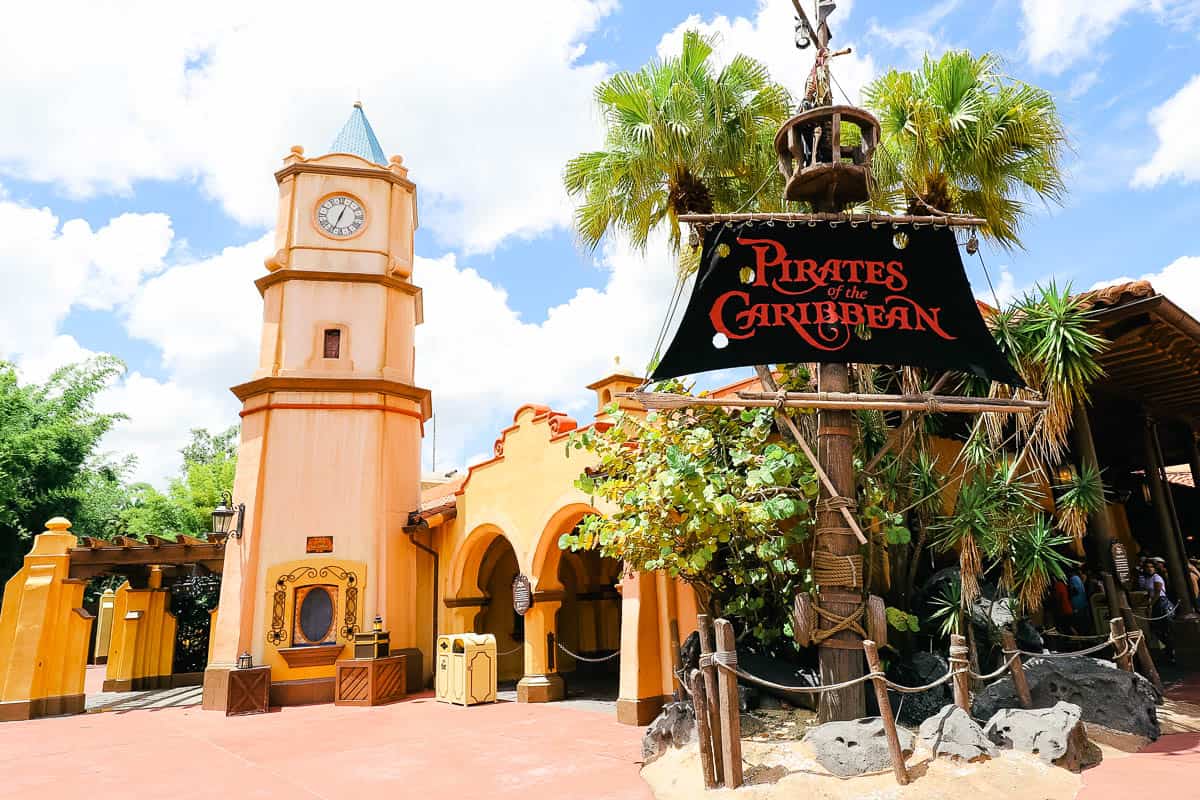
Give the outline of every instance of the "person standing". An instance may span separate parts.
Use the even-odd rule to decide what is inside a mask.
[[[1147,560],[1144,565],[1142,574],[1139,578],[1139,583],[1149,595],[1151,612],[1150,626],[1153,633],[1163,646],[1169,663],[1174,664],[1176,660],[1170,625],[1174,608],[1167,597],[1165,580],[1159,572],[1155,561]]]
[[[1073,620],[1072,624],[1078,634],[1084,635],[1090,632],[1092,626],[1089,624],[1088,615],[1089,606],[1086,585],[1086,571],[1082,567],[1072,570],[1068,580],[1067,585]]]

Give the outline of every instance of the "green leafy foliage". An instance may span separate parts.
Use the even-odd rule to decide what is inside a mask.
[[[893,628],[902,632],[911,632],[915,633],[920,631],[920,619],[915,615],[907,613],[901,609],[889,606],[885,612],[888,624]]]
[[[976,215],[987,220],[982,233],[1005,247],[1020,246],[1020,224],[1027,214],[1029,200],[1060,202],[1065,194],[1062,154],[1067,145],[1066,131],[1051,95],[1043,89],[1005,77],[1001,60],[990,52],[977,57],[964,50],[950,50],[937,59],[926,56],[920,68],[912,71],[890,70],[867,86],[863,93],[867,107],[875,112],[881,124],[881,142],[874,155],[874,174],[877,188],[872,202],[878,207],[927,215],[932,210]]]
[[[963,631],[966,617],[966,612],[962,595],[962,585],[960,581],[953,581],[944,585],[942,593],[932,601],[935,609],[931,616],[931,621],[940,623],[940,633],[943,638]]]
[[[168,535],[172,533],[201,534],[211,531],[211,512],[220,501],[222,493],[231,491],[236,468],[238,427],[234,426],[215,435],[203,429],[193,429],[191,442],[180,451],[183,458],[180,475],[171,480],[166,495],[147,484],[135,484],[128,489],[128,504],[121,518],[130,535],[143,536],[147,534]]]
[[[1078,540],[1086,531],[1088,517],[1103,510],[1105,502],[1105,491],[1099,470],[1089,464],[1078,470],[1071,468],[1065,482],[1054,487],[1058,493],[1055,505],[1059,528]]]
[[[644,246],[651,232],[666,222],[674,249],[680,245],[679,213],[737,211],[753,199],[760,210],[781,209],[782,179],[777,170],[773,141],[777,126],[791,114],[789,92],[771,80],[764,64],[740,54],[719,69],[712,59],[715,41],[694,31],[685,32],[680,55],[651,62],[636,72],[619,72],[597,86],[594,93],[607,129],[603,149],[578,155],[567,163],[564,178],[568,193],[581,199],[574,223],[582,244],[594,249],[610,229],[625,231],[636,246]]]
[[[593,548],[640,571],[664,570],[695,585],[703,599],[724,614],[739,618],[755,638],[769,646],[791,647],[787,609],[796,590],[808,586],[809,576],[798,564],[799,549],[811,536],[819,481],[800,449],[775,435],[771,408],[734,412],[700,408],[649,415],[645,418],[612,409],[613,426],[602,432],[591,430],[573,435],[569,446],[594,452],[599,462],[576,482],[579,489],[599,498],[610,511],[603,516],[588,516],[575,531],[560,538],[561,547],[577,550]],[[662,388],[683,392],[684,386],[673,382]]]
[[[0,362],[0,582],[5,580],[19,567],[33,534],[41,531],[47,519],[57,515],[77,517],[91,491],[107,495],[120,473],[121,465],[110,465],[95,452],[101,438],[122,415],[99,413],[94,406],[99,392],[124,371],[122,363],[110,357],[98,357],[87,362],[60,368],[43,384],[22,383],[13,365]],[[102,516],[100,496],[96,496],[92,514],[76,532],[89,533],[94,516]]]

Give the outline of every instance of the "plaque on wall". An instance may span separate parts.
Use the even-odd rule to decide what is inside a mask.
[[[523,617],[533,604],[533,599],[530,581],[528,577],[522,574],[517,574],[514,579],[512,585],[513,597],[513,607],[515,612]]]
[[[311,553],[324,554],[333,552],[333,536],[311,536],[306,538],[306,552]]]

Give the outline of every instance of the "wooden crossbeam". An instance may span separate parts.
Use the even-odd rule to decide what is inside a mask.
[[[159,536],[151,534],[146,534],[146,543],[154,547],[159,547],[165,544],[174,544],[174,542]]]
[[[679,216],[679,222],[693,224],[709,224],[745,222],[822,223],[842,223],[884,225],[911,225],[916,226],[977,228],[987,225],[986,219],[964,215],[929,216],[868,213],[822,212],[812,213],[769,213],[756,212],[752,213],[707,214],[684,214]]]
[[[906,413],[900,424],[894,429],[890,431],[884,444],[862,471],[866,474],[872,474],[875,468],[892,449],[904,439],[915,432],[917,426],[924,417],[922,412]],[[934,396],[948,382],[951,373],[944,371],[931,388],[929,394]]]
[[[969,398],[933,395],[869,395],[848,393],[752,392],[739,392],[737,397],[698,397],[665,392],[637,392],[618,393],[618,397],[632,399],[649,409],[677,409],[691,407],[765,408],[772,407],[811,409],[850,410],[913,411],[935,413],[1030,413],[1048,408],[1047,401],[994,398]]]

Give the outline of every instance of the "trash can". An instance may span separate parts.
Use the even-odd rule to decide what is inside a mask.
[[[436,697],[438,701],[467,706],[482,703],[495,702],[497,681],[496,640],[492,634],[463,633],[439,636],[437,645],[436,684]]]

